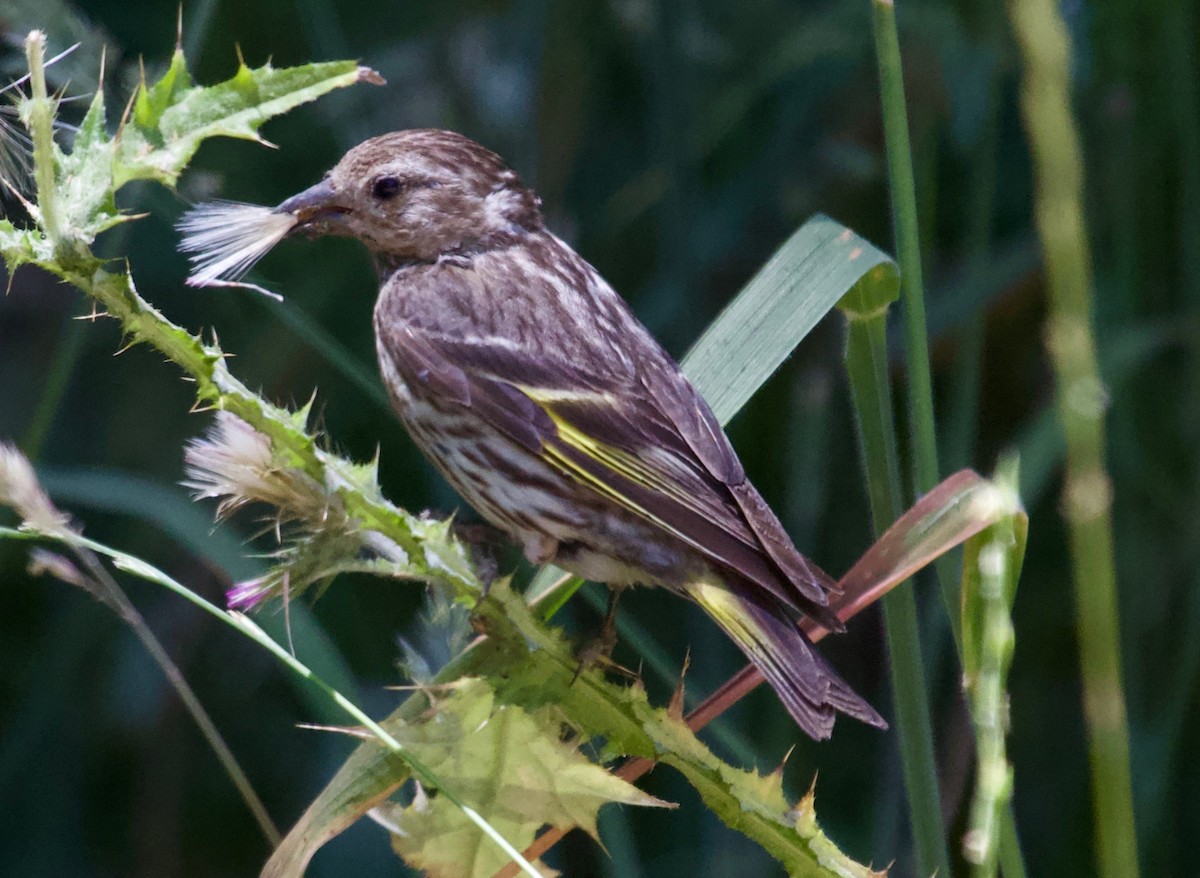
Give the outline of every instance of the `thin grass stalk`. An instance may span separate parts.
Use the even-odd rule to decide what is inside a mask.
[[[915,597],[911,588],[894,589],[882,601],[904,779],[919,874],[950,876],[949,857],[944,834],[929,708]],[[901,485],[887,357],[886,334],[887,304],[854,302],[852,294],[841,306],[849,321],[846,355],[875,533],[878,538],[901,513]]]
[[[1084,708],[1089,740],[1098,872],[1104,878],[1136,878],[1138,871],[1125,701],[1123,693],[1111,517],[1112,487],[1105,469],[1105,390],[1099,376],[1092,324],[1093,291],[1089,247],[1083,217],[1082,157],[1070,101],[1070,47],[1065,24],[1054,0],[1012,0],[1008,8],[1024,63],[1020,100],[1033,156],[1035,179],[1035,217],[1044,252],[1049,300],[1046,340],[1056,378],[1058,414],[1068,447],[1063,508],[1070,535],[1078,635],[1081,656]]]
[[[894,232],[901,277],[905,334],[905,352],[908,381],[908,414],[911,452],[910,469],[916,496],[926,492],[937,483],[939,470],[919,233],[918,211],[898,33],[893,0],[872,0],[874,37],[880,80],[882,113]],[[961,651],[958,611],[959,597],[956,571],[950,559],[941,559],[935,565],[943,602],[957,648]]]
[[[938,466],[932,395],[932,380],[928,345],[913,163],[894,4],[889,0],[872,0],[874,33],[880,80],[883,121],[894,230],[901,276],[909,389],[908,408],[913,449],[912,476],[918,492],[928,491],[937,482]]]
[[[254,818],[268,844],[273,848],[281,842],[281,836],[270,815],[235,756],[178,666],[125,593],[92,552],[72,545],[72,550],[91,576],[95,593],[107,605],[128,625],[164,675],[215,755]]]
[[[438,776],[355,703],[320,677],[283,646],[274,640],[248,616],[219,608],[158,569],[138,559],[115,550],[81,535],[75,534],[67,538],[72,547],[81,547],[110,557],[126,570],[166,588],[257,643],[295,674],[317,689],[407,764],[413,775],[427,785],[435,788],[461,810],[483,833],[503,850],[522,871],[535,878],[540,874],[503,836],[475,810],[439,780]],[[27,536],[20,532],[0,528],[0,533],[11,536]]]

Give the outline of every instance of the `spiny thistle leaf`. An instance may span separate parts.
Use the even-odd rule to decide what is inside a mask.
[[[156,135],[164,113],[173,105],[179,102],[185,92],[193,86],[182,49],[177,47],[172,57],[170,64],[159,80],[149,87],[143,77],[136,94],[132,110],[134,123],[142,130]]]
[[[623,753],[657,757],[683,773],[723,822],[754,839],[793,874],[821,878],[868,878],[877,874],[846,856],[821,832],[814,818],[789,804],[777,773],[765,776],[735,768],[719,760],[676,715],[650,704],[641,686],[621,688],[605,682],[599,670],[586,669],[577,675],[578,663],[560,632],[542,627],[524,601],[503,582],[494,583],[488,593],[489,616],[478,620],[490,634],[437,676],[445,685],[504,666],[504,676],[489,678],[497,701],[536,715],[552,704],[556,717],[590,737],[606,739],[605,757]],[[298,875],[318,847],[354,823],[363,813],[382,804],[410,778],[406,766],[370,742],[358,747],[289,833],[263,872],[264,878],[291,878]],[[435,688],[410,697],[384,724],[399,737],[434,706],[440,715],[444,700]]]
[[[491,824],[519,848],[528,845],[541,825],[582,828],[595,837],[598,807],[609,802],[646,806],[667,805],[588,761],[576,748],[561,741],[561,720],[550,706],[533,712],[495,703],[493,689],[482,679],[471,678],[459,682],[447,696],[436,697],[437,714],[394,731],[398,740],[471,801]],[[458,809],[440,797],[418,797],[405,807],[390,802],[380,806],[376,818],[393,829],[392,846],[409,864],[446,878],[486,878],[508,863],[505,857]]]
[[[280,69],[273,68],[269,62],[255,69],[241,63],[233,78],[210,87],[192,86],[181,51],[177,51],[167,72],[153,86],[142,82],[135,99],[134,110],[120,132],[114,169],[116,188],[133,179],[153,179],[172,186],[203,140],[217,135],[263,142],[257,131],[265,121],[333,90],[360,82],[382,84],[382,78],[374,71],[350,61],[327,62]]]
[[[98,88],[76,135],[70,153],[56,155],[58,166],[56,176],[58,187],[57,199],[61,207],[64,228],[83,240],[91,241],[101,232],[129,218],[120,215],[115,203],[115,191],[112,185],[112,166],[117,146],[106,130],[106,115],[103,88]]]

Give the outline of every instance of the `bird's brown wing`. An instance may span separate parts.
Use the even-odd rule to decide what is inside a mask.
[[[841,627],[825,606],[830,579],[797,553],[776,518],[750,484],[710,409],[679,373],[651,375],[639,367],[635,381],[623,375],[601,375],[581,365],[530,352],[500,340],[455,338],[398,321],[380,329],[381,348],[408,380],[421,382],[439,397],[462,405],[569,477],[671,533],[720,566],[786,605],[800,608],[831,628]]]

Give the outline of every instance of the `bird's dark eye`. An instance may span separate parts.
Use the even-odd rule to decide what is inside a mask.
[[[384,176],[375,180],[372,186],[372,193],[375,198],[382,200],[387,200],[392,198],[399,194],[403,187],[403,183],[399,178],[392,176]]]

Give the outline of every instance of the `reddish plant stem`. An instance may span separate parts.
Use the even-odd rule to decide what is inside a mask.
[[[987,484],[971,470],[963,470],[947,478],[922,498],[891,527],[838,582],[839,593],[831,595],[831,606],[841,621],[846,622],[936,558],[980,532],[992,523],[992,515],[979,514],[956,519],[957,525],[943,532],[934,524],[927,527],[926,552],[916,551],[905,543],[916,524],[934,511],[946,507],[953,497],[963,502]],[[684,718],[691,731],[699,731],[721,715],[764,681],[761,673],[752,665],[747,665],[722,685]],[[541,834],[522,854],[532,863],[542,857],[571,830],[552,827]],[[631,783],[646,775],[657,763],[652,758],[633,758],[622,764],[614,774]],[[823,638],[828,631],[804,617],[799,624],[814,642]],[[495,878],[515,878],[520,871],[514,862],[496,873]]]

